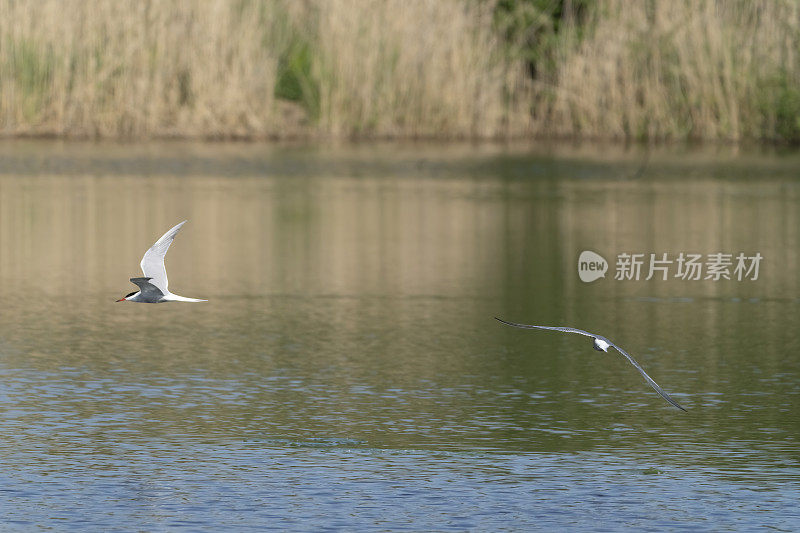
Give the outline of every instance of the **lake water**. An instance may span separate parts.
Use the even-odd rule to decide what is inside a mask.
[[[0,145],[0,502],[3,530],[213,530],[232,529],[323,530],[659,530],[800,529],[800,154],[759,151],[564,147],[373,145],[326,147],[201,144],[120,145],[6,141]],[[142,254],[168,227],[188,218],[167,256],[170,290],[208,303],[152,305],[113,302],[131,291]],[[757,279],[710,279],[688,280],[675,277],[679,253],[762,255]],[[682,412],[663,401],[618,353],[596,353],[587,337],[508,328],[493,316],[524,323],[575,326],[605,335],[626,349],[688,412]],[[649,279],[646,260],[639,279],[615,280],[620,255],[641,253],[675,261]],[[585,284],[578,276],[578,255],[588,249],[608,260],[607,277]]]

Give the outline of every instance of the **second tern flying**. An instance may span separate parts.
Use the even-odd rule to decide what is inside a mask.
[[[539,326],[514,323],[495,317],[495,319],[503,323],[514,327],[526,329],[537,329],[552,330],[570,333],[575,333],[593,338],[593,349],[600,351],[607,352],[609,347],[613,347],[627,359],[641,374],[660,396],[672,405],[684,411],[687,411],[665,392],[644,370],[632,356],[605,337],[587,332],[576,328],[568,327]]]
[[[168,291],[168,281],[164,261],[165,255],[179,230],[187,222],[183,221],[176,225],[164,234],[144,255],[140,264],[144,277],[130,278],[130,281],[139,287],[139,291],[130,293],[116,302],[127,301],[145,303],[159,303],[175,301],[180,302],[202,302],[208,300],[189,298],[173,294]]]

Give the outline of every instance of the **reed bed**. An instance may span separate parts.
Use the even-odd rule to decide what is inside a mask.
[[[459,1],[395,0],[368,2],[337,0],[313,2],[194,0],[119,2],[115,0],[48,0],[24,2],[0,0],[0,19],[14,22],[0,26],[0,130],[7,135],[53,135],[133,138],[170,136],[193,137],[284,137],[308,135],[440,136],[451,137],[495,136],[507,134],[508,110],[504,84],[508,74],[501,60],[501,44],[492,29],[491,5]]]
[[[218,135],[233,136],[268,130],[274,122],[274,87],[276,59],[273,49],[263,44],[262,14],[252,5],[242,4],[233,10],[229,2],[214,0],[203,2],[117,2],[113,0],[48,0],[25,2],[0,1],[0,19],[14,22],[0,26],[0,127],[4,133],[113,137]]]
[[[622,0],[603,0],[596,5],[586,26],[587,35],[579,45],[570,46],[565,38],[557,71],[553,75],[553,95],[545,111],[552,134],[575,136],[662,139],[776,139],[796,141],[800,139],[800,64],[798,58],[800,39],[800,5],[790,1],[697,0],[693,1],[633,2]]]
[[[713,0],[646,2],[607,0],[580,3],[583,12],[555,14],[556,0],[461,0],[145,0],[130,3],[113,0],[0,0],[0,101],[0,134],[133,139],[161,137],[230,138],[344,137],[483,138],[539,136],[660,139],[749,139],[800,140],[800,15],[797,3],[786,1]],[[498,16],[498,5],[521,27],[524,40],[512,39]]]

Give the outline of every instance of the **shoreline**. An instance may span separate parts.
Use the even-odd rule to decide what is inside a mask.
[[[144,144],[153,142],[172,143],[205,143],[210,144],[317,145],[324,146],[380,144],[503,145],[536,144],[567,145],[587,144],[605,146],[629,146],[659,148],[667,147],[758,147],[795,148],[800,146],[800,141],[789,141],[764,138],[749,138],[736,140],[721,138],[676,139],[642,139],[608,136],[557,136],[540,134],[483,136],[453,135],[444,136],[368,135],[337,136],[314,133],[291,135],[243,135],[193,134],[171,134],[140,136],[108,136],[81,134],[42,133],[24,133],[0,133],[0,142],[21,141],[58,141],[90,144],[95,143]]]

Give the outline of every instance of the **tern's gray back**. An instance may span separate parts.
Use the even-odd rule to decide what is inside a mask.
[[[130,281],[135,284],[140,288],[140,293],[136,300],[140,302],[159,303],[165,294],[157,287],[150,282],[151,278],[140,277],[138,278],[130,278]]]

